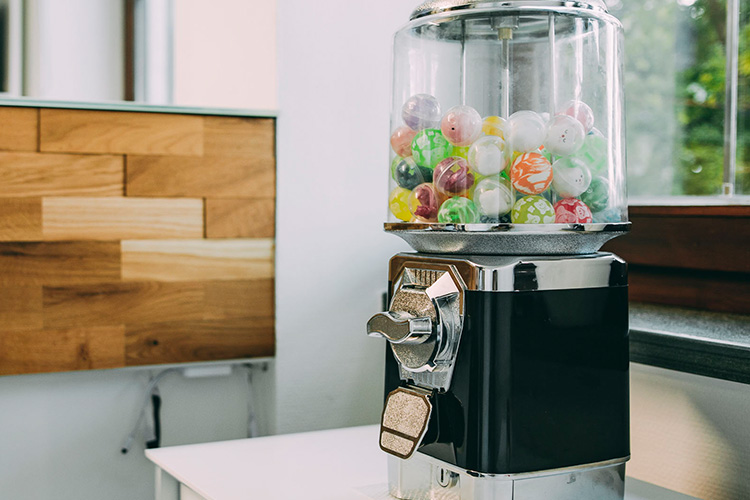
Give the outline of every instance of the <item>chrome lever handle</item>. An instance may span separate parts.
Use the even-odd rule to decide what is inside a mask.
[[[420,344],[424,342],[431,336],[433,331],[431,318],[427,317],[415,317],[406,313],[383,312],[375,315],[367,322],[367,334],[372,337],[382,337],[394,344]]]

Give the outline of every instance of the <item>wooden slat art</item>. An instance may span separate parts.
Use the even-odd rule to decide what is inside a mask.
[[[111,368],[140,365],[233,359],[274,355],[274,216],[275,194],[274,119],[0,107],[0,375]]]

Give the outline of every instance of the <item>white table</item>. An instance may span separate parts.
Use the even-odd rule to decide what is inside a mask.
[[[332,430],[147,450],[146,455],[156,466],[156,500],[381,500],[392,499],[387,493],[386,455],[378,448],[378,426],[366,426]],[[626,482],[626,500],[691,500],[692,498],[630,478]]]

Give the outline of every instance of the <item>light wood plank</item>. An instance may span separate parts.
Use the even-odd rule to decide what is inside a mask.
[[[51,152],[141,154],[188,155],[203,155],[203,117],[171,114],[55,109],[41,109],[40,114],[40,150]]]
[[[218,199],[208,198],[206,202],[206,238],[275,238],[275,199]]]
[[[275,196],[275,172],[273,162],[266,159],[253,157],[197,158],[170,156],[147,156],[129,155],[127,159],[127,175],[126,188],[128,196],[202,197],[242,197],[253,198],[258,197],[271,198]]]
[[[126,362],[127,366],[247,358],[274,355],[274,318],[253,318],[248,319],[215,320],[191,322],[168,322],[130,326],[126,327]]]
[[[235,280],[272,278],[274,273],[273,256],[274,246],[271,240],[128,240],[122,242],[122,280],[127,281],[188,281],[211,280]]]
[[[68,329],[38,330],[7,330],[0,332],[0,375],[21,374],[80,370],[114,368],[124,366],[125,342],[124,326],[92,327],[86,326]]]
[[[204,155],[209,156],[241,156],[251,158],[262,158],[272,160],[275,156],[275,120],[267,118],[212,117],[205,117],[204,132]]]
[[[0,286],[0,336],[2,337],[2,329],[41,329],[43,325],[42,308],[42,286]]]
[[[42,153],[10,153],[0,152],[0,197],[27,196],[122,196],[124,192],[124,157],[111,155],[46,154]]]
[[[204,319],[257,318],[274,318],[274,279],[259,279],[257,280],[233,281],[222,281],[205,282]]]
[[[120,242],[42,242],[40,243],[0,243],[0,285],[60,285],[97,283],[120,280]]]
[[[44,324],[46,328],[66,328],[80,325],[105,326],[112,325],[150,323],[162,321],[193,321],[202,320],[204,315],[204,283],[187,283],[131,282],[59,287],[44,287],[43,296]]]
[[[44,240],[106,240],[164,238],[201,238],[203,234],[203,201],[196,199],[79,198],[44,198],[42,204],[42,223]]]
[[[39,111],[35,108],[26,108],[0,107],[0,150],[9,151],[38,151],[38,121]]]
[[[41,215],[42,207],[41,198],[0,198],[0,241],[38,241],[42,240],[42,219]]]

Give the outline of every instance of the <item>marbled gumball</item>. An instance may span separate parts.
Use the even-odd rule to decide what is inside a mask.
[[[511,212],[511,222],[518,224],[551,224],[555,222],[555,210],[549,201],[540,196],[525,196],[516,201]]]
[[[524,152],[530,152],[539,149],[542,145],[546,135],[546,125],[540,115],[532,111],[519,111],[510,116],[508,120],[506,140],[509,140],[511,146],[515,151]]]
[[[427,167],[418,166],[412,158],[403,158],[393,167],[392,176],[397,183],[399,187],[411,190],[420,184],[427,182],[432,182],[433,170]]]
[[[520,155],[515,161],[511,168],[510,178],[513,186],[518,192],[529,195],[540,194],[548,188],[553,179],[553,173],[551,164],[540,152],[532,152]]]
[[[397,218],[403,221],[409,221],[412,216],[409,206],[409,197],[412,191],[399,187],[392,190],[389,196],[389,208],[392,214]]]
[[[471,145],[481,134],[482,130],[482,119],[478,112],[470,106],[460,105],[452,108],[446,113],[441,122],[441,130],[445,138],[452,144],[456,146],[462,147]]]
[[[489,116],[484,118],[482,126],[482,131],[485,135],[492,136],[496,136],[501,138],[505,141],[505,129],[507,125],[507,121],[499,116]]]
[[[578,120],[584,128],[586,133],[590,132],[594,126],[594,115],[592,109],[587,104],[582,101],[576,100],[570,100],[563,107],[561,113],[568,115]]]
[[[624,213],[621,209],[611,208],[606,210],[593,213],[593,222],[598,223],[616,223],[623,222],[627,218]]]
[[[554,155],[564,156],[573,154],[582,148],[586,137],[586,133],[580,122],[574,118],[564,114],[560,114],[551,119],[547,125],[546,136],[544,142],[544,148]]]
[[[409,199],[409,205],[411,212],[415,219],[424,222],[437,222],[437,217],[439,204],[437,191],[432,183],[424,183],[414,188]]]
[[[577,197],[587,189],[591,182],[591,173],[582,161],[575,157],[562,157],[554,162],[552,166],[553,174],[552,187],[561,198],[573,198]]]
[[[402,109],[402,118],[405,124],[410,128],[416,131],[427,129],[433,129],[438,127],[440,123],[442,112],[438,100],[433,96],[426,94],[416,94],[407,100]]]
[[[444,138],[441,131],[434,129],[426,129],[417,133],[412,143],[412,155],[417,164],[426,167],[433,168],[440,162],[447,157],[451,156],[454,147]]]
[[[403,157],[408,157],[412,156],[412,142],[417,132],[406,126],[402,126],[395,130],[390,139],[391,146],[398,156]]]
[[[478,138],[469,149],[468,158],[469,163],[473,169],[481,175],[489,176],[498,174],[506,168],[508,161],[505,142],[499,137],[491,135]]]
[[[580,200],[573,198],[566,198],[559,201],[554,205],[555,215],[555,223],[591,223],[593,219],[591,211],[585,203]]]
[[[438,222],[451,224],[467,224],[478,223],[480,216],[478,211],[473,201],[466,198],[457,196],[446,200],[441,206],[438,212]]]
[[[609,183],[604,177],[594,177],[591,182],[587,190],[580,195],[580,199],[594,212],[599,212],[604,210],[608,207],[609,199]]]
[[[474,191],[473,199],[481,215],[497,219],[508,213],[512,209],[514,202],[514,197],[509,182],[505,180],[500,180],[493,178],[485,178],[478,182]]]
[[[475,181],[475,176],[472,172],[467,161],[459,157],[449,157],[440,162],[435,168],[433,175],[433,181],[438,192],[449,196],[462,195],[473,186]]]

